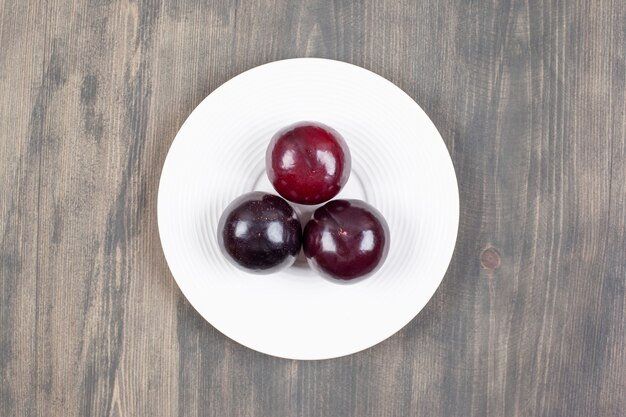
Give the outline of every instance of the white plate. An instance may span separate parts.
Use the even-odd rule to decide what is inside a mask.
[[[248,347],[267,354],[291,359],[326,359],[354,353],[377,344],[400,330],[426,305],[444,276],[454,250],[459,218],[458,189],[453,165],[442,138],[429,118],[411,98],[389,81],[360,67],[332,60],[304,58],[279,61],[257,67],[235,77],[218,88],[199,104],[180,129],[168,153],[161,176],[158,199],[158,223],[163,250],[172,273],[183,293],[202,316],[225,335]],[[346,139],[352,155],[352,172],[348,183],[338,197],[364,199],[381,211],[388,221],[391,234],[391,246],[386,263],[375,275],[352,285],[340,285],[316,275],[301,262],[281,273],[262,276],[250,275],[231,266],[221,255],[216,238],[216,227],[223,209],[237,196],[251,190],[273,191],[264,171],[264,154],[270,138],[280,128],[301,120],[319,121],[338,130]]]

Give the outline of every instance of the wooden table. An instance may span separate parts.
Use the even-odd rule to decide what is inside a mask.
[[[0,0],[0,416],[403,416],[624,416],[626,409],[626,6],[625,0],[563,1],[375,1],[295,2],[286,0],[144,1]],[[348,61],[379,73],[401,87],[423,107],[440,130],[455,163],[460,186],[461,216],[457,248],[444,282],[426,308],[400,333],[366,351],[334,361],[302,362],[274,358],[249,350],[223,336],[195,312],[176,286],[161,251],[156,222],[156,196],[161,167],[173,137],[192,109],[217,86],[244,70],[274,60],[307,55]]]

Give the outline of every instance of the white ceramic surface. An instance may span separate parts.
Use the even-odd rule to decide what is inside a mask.
[[[170,269],[183,293],[202,316],[225,335],[248,347],[267,354],[291,359],[326,359],[354,353],[377,344],[400,330],[426,305],[444,276],[454,249],[459,219],[459,197],[454,169],[444,142],[430,119],[412,99],[389,81],[360,67],[332,60],[304,58],[279,61],[257,67],[235,77],[218,88],[199,104],[180,129],[168,153],[161,176],[158,199],[158,219],[161,242]],[[386,263],[375,275],[352,285],[341,285],[315,275],[303,262],[275,275],[255,276],[238,270],[223,258],[217,244],[216,227],[223,209],[240,194],[252,190],[273,191],[264,171],[265,149],[272,135],[282,127],[301,120],[319,121],[338,130],[346,139],[352,155],[352,172],[348,183],[338,197],[365,199],[387,218],[391,234],[391,246]]]

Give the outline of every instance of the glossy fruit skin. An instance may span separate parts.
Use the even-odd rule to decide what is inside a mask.
[[[278,271],[288,267],[293,264],[301,248],[302,236],[301,224],[295,211],[285,200],[276,195],[260,192],[252,192],[243,195],[233,201],[225,210],[220,219],[218,226],[218,240],[221,250],[230,262],[244,271],[260,274],[266,274]]]
[[[299,122],[283,129],[276,133],[270,142],[266,154],[266,171],[271,183],[279,194],[288,200],[296,203],[310,205],[320,204],[329,200],[338,194],[349,178],[351,167],[351,157],[347,144],[339,133],[328,126],[315,122]]]
[[[358,200],[334,200],[329,202],[315,211],[312,218],[305,227],[303,242],[304,253],[310,266],[319,273],[330,278],[347,281],[368,276],[377,271],[385,261],[390,245],[390,237],[389,228],[382,214],[365,202]]]

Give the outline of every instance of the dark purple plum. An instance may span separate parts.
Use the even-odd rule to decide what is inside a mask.
[[[228,260],[236,266],[246,271],[261,274],[272,273],[292,265],[301,247],[302,237],[301,224],[295,211],[285,200],[278,196],[260,192],[251,192],[241,196],[230,203],[222,215],[218,225],[218,239],[220,247]]]
[[[270,142],[266,155],[266,169],[268,177],[278,193],[285,198],[296,203],[310,205],[321,204],[336,196],[347,181],[350,174],[351,164],[351,157],[347,145],[339,133],[333,129],[320,123],[312,122],[301,122],[289,126],[276,133]]]
[[[310,266],[319,273],[330,278],[346,281],[365,277],[374,273],[383,263],[388,253],[390,242],[389,228],[384,218],[375,208],[360,200],[333,200],[316,210],[305,228],[303,242],[304,253]]]

